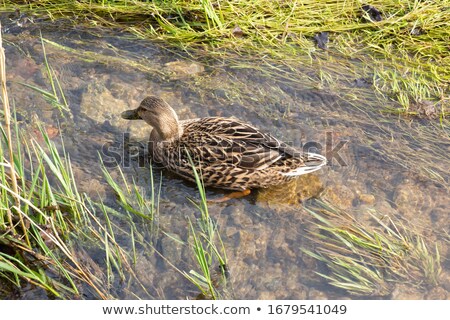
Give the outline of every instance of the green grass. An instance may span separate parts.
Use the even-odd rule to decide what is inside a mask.
[[[224,246],[217,225],[209,215],[205,189],[200,176],[193,166],[200,197],[199,201],[188,199],[200,213],[200,218],[188,217],[186,223],[189,234],[187,241],[182,241],[171,236],[171,231],[166,229],[162,230],[155,227],[149,228],[153,239],[165,236],[176,242],[189,249],[192,254],[189,263],[196,263],[197,268],[193,267],[190,271],[181,270],[169,260],[156,250],[154,243],[143,240],[145,238],[137,228],[132,228],[133,232],[139,235],[138,245],[148,252],[155,252],[175,270],[181,274],[199,290],[202,298],[217,299],[223,297],[220,293],[226,281],[227,260]],[[124,208],[132,221],[132,215],[137,216],[142,222],[154,225],[159,205],[159,192],[156,196],[154,187],[152,168],[149,169],[150,196],[134,182],[130,185],[118,165],[117,169],[121,179],[113,179],[110,173],[103,165],[102,169],[107,182],[115,192],[118,204]]]
[[[119,165],[117,166],[120,176],[120,181],[112,177],[110,173],[103,164],[101,157],[99,156],[100,161],[102,164],[102,170],[107,182],[113,189],[117,197],[117,201],[122,208],[128,212],[132,213],[148,221],[154,221],[154,218],[158,209],[159,203],[155,201],[159,198],[159,194],[156,194],[156,190],[154,185],[153,172],[151,166],[149,171],[150,179],[150,184],[148,189],[151,193],[150,198],[148,202],[145,190],[139,187],[133,179],[132,185],[129,185]]]
[[[51,91],[44,89],[40,88],[36,86],[25,83],[20,83],[23,85],[34,90],[39,93],[53,106],[59,109],[63,115],[62,111],[69,112],[69,106],[57,76],[54,70],[50,65],[47,58],[44,42],[41,34],[41,41],[42,49],[44,60],[44,64],[47,76],[49,82],[51,87]]]
[[[326,267],[328,273],[316,272],[331,285],[355,295],[370,296],[388,296],[396,283],[407,284],[413,287],[424,289],[436,286],[441,270],[440,257],[438,248],[428,243],[424,237],[410,226],[406,226],[395,221],[393,217],[384,217],[375,212],[369,213],[373,221],[373,224],[359,222],[349,214],[338,210],[326,203],[319,203],[318,207],[307,209],[312,218],[312,226],[308,231],[308,238],[314,247],[314,251],[307,248],[302,249],[306,254],[322,262]]]
[[[0,255],[0,277],[19,287],[29,283],[44,289],[50,297],[69,299],[85,294],[103,299],[118,297],[122,293],[114,291],[114,284],[119,277],[122,282],[129,281],[140,287],[141,291],[146,291],[145,287],[133,271],[133,266],[136,262],[136,246],[150,252],[154,250],[152,242],[147,242],[145,233],[149,232],[152,238],[158,237],[158,228],[153,224],[159,208],[159,187],[153,184],[153,178],[150,173],[150,196],[135,184],[128,185],[121,171],[122,182],[119,178],[115,182],[104,168],[106,180],[117,194],[117,203],[122,207],[123,212],[91,199],[78,191],[77,183],[74,177],[69,155],[63,149],[62,154],[43,129],[39,130],[44,140],[40,143],[23,133],[14,138],[14,156],[19,185],[17,193],[12,190],[10,176],[6,170],[8,162],[4,147],[11,144],[2,128],[2,137],[0,145],[0,241],[2,248]],[[104,265],[100,264],[93,269],[94,261],[88,256],[91,249],[98,255],[104,254]],[[126,237],[131,239],[131,250],[118,243],[116,237]],[[25,222],[25,228],[17,228],[20,216]],[[141,229],[138,223],[151,224],[151,228]],[[15,132],[21,132],[14,121]],[[119,187],[119,183],[124,184],[124,191]],[[140,221],[135,221],[134,217],[138,217]],[[147,291],[146,297],[152,297]],[[7,213],[11,213],[10,220]]]
[[[11,118],[6,85],[4,53],[0,38],[0,47],[2,55],[0,66],[5,123],[1,126],[0,145],[0,244],[2,248],[0,255],[0,278],[22,288],[27,283],[42,289],[52,298],[76,298],[83,294],[103,299],[113,298],[109,288],[113,287],[114,274],[118,274],[121,278],[133,278],[133,273],[125,275],[124,270],[132,270],[129,255],[115,240],[115,234],[124,232],[112,223],[109,217],[112,210],[102,204],[95,203],[87,196],[79,192],[72,168],[70,158],[63,146],[61,151],[40,125],[38,137],[31,137],[20,128],[15,118]],[[105,254],[107,276],[103,277],[101,271],[94,274],[92,268],[95,263],[85,264],[88,257],[87,251],[96,248]],[[99,214],[103,215],[104,221],[99,218]],[[101,278],[107,278],[104,283]]]
[[[2,248],[0,255],[0,278],[20,288],[27,283],[43,289],[49,297],[68,299],[86,296],[104,299],[118,298],[126,292],[130,296],[141,298],[134,290],[138,289],[147,298],[152,296],[133,270],[138,258],[137,249],[155,253],[154,240],[170,234],[170,230],[159,230],[158,220],[161,185],[155,185],[152,168],[149,169],[149,184],[145,188],[134,181],[130,183],[118,165],[118,178],[114,178],[104,165],[101,158],[99,160],[105,179],[116,195],[117,208],[106,205],[102,199],[95,201],[78,190],[69,155],[66,151],[62,139],[59,149],[44,128],[38,125],[39,133],[36,137],[30,137],[10,115],[5,78],[4,56],[2,56],[2,99],[4,103],[5,125],[1,127],[0,148],[0,244]],[[225,269],[224,248],[215,224],[208,214],[204,188],[198,180],[202,204],[198,206],[201,216],[197,223],[192,223],[192,218],[186,221],[187,232],[193,235],[183,245],[192,250],[192,263],[197,262],[201,272],[196,272],[194,267],[187,273],[168,261],[169,265],[199,288],[202,295],[209,298],[220,298],[220,293],[216,287],[214,271],[209,272],[216,262]],[[44,95],[49,103],[53,105],[61,99],[66,107],[63,91],[52,77],[54,73],[49,66],[43,40],[42,46],[46,68],[53,93],[30,86],[34,90]],[[103,262],[95,262],[90,256],[90,252],[104,257]],[[117,238],[130,238],[128,247],[119,244]],[[115,290],[117,281],[134,286]],[[223,246],[218,249],[216,242]],[[48,98],[54,94],[54,99]]]
[[[373,83],[373,87],[380,95],[380,101],[390,101],[389,105],[382,103],[381,109],[389,112],[422,116],[418,103],[430,101],[442,123],[449,112],[450,55],[448,26],[450,1],[406,1],[378,0],[370,3],[382,12],[382,21],[374,22],[360,9],[365,2],[357,0],[344,1],[280,1],[263,0],[235,1],[227,0],[216,2],[206,0],[196,1],[181,0],[163,1],[62,1],[47,0],[34,3],[18,5],[11,1],[3,1],[3,10],[10,11],[18,7],[24,12],[53,20],[63,17],[90,27],[100,26],[125,29],[138,37],[157,40],[186,50],[197,59],[201,59],[207,50],[208,55],[243,68],[255,68],[254,61],[283,70],[280,75],[296,79],[295,72],[299,67],[308,68],[315,72],[314,81],[319,88],[338,88],[356,79],[369,78]],[[327,52],[316,47],[313,40],[314,35],[324,31],[330,32]]]
[[[201,173],[197,171],[190,156],[189,159],[195,176],[195,180],[200,193],[200,203],[192,202],[201,213],[198,223],[198,231],[189,219],[190,228],[193,241],[190,245],[193,251],[201,271],[201,274],[192,269],[189,273],[183,272],[186,278],[199,288],[204,297],[215,299],[221,298],[216,286],[217,281],[221,284],[226,283],[227,278],[226,274],[227,262],[225,248],[219,233],[218,228],[209,214],[205,190],[202,180]],[[212,271],[215,264],[219,267],[219,275],[214,275]]]
[[[379,109],[395,113],[417,115],[421,113],[413,106],[422,101],[432,101],[442,122],[448,114],[448,97],[450,74],[448,21],[449,1],[375,1],[371,4],[382,10],[384,19],[380,22],[369,21],[361,16],[360,1],[337,2],[252,0],[248,1],[153,1],[114,1],[44,1],[21,4],[10,1],[2,1],[2,11],[14,11],[17,6],[31,17],[35,15],[55,20],[62,17],[94,29],[100,26],[125,29],[138,37],[156,40],[171,47],[184,49],[195,59],[213,58],[226,61],[234,69],[259,69],[269,77],[329,90],[355,97],[355,107],[365,99],[347,86],[355,79],[369,78],[382,103]],[[116,194],[119,208],[112,208],[100,201],[96,202],[78,191],[69,156],[64,150],[60,151],[41,127],[42,144],[23,134],[14,120],[11,134],[3,128],[0,153],[0,243],[6,250],[0,254],[0,277],[19,287],[27,283],[40,287],[53,297],[72,298],[81,295],[86,290],[99,299],[116,297],[113,289],[118,277],[121,282],[135,283],[146,293],[145,287],[133,272],[138,250],[155,251],[153,238],[170,235],[170,230],[160,230],[157,224],[159,209],[159,196],[150,168],[148,193],[134,181],[130,182],[119,169],[120,178],[115,180],[105,168],[104,177]],[[316,250],[304,249],[308,254],[323,262],[330,272],[322,275],[332,285],[359,295],[389,295],[393,283],[404,282],[422,287],[433,286],[440,271],[439,251],[427,244],[423,237],[398,224],[374,218],[376,228],[360,224],[350,217],[329,207],[309,212],[315,217],[316,228],[309,235]],[[200,192],[200,202],[193,201],[200,214],[198,218],[189,217],[186,221],[188,240],[182,242],[192,254],[188,270],[180,270],[168,261],[171,266],[195,285],[205,298],[222,298],[213,270],[217,264],[220,268],[220,282],[226,281],[227,258],[217,225],[209,215],[205,192],[198,172],[197,182]],[[44,66],[49,83],[48,88],[29,87],[43,95],[50,104],[67,111],[68,104],[55,73],[46,57],[44,43],[50,43],[89,59],[110,59],[92,52],[70,49],[41,38],[44,52]],[[83,251],[99,250],[105,258],[99,275],[83,262]],[[315,33],[330,31],[329,51],[317,49],[312,39]],[[119,60],[124,63],[149,72],[159,72],[139,62]],[[120,236],[131,238],[131,248],[123,248],[117,240]],[[312,75],[304,76],[304,70],[310,70]],[[441,181],[440,171],[433,174]],[[151,226],[143,231],[142,224]],[[420,28],[420,34],[411,34]]]
[[[20,286],[23,281],[29,282],[41,287],[56,297],[63,298],[79,295],[79,284],[84,283],[91,287],[100,298],[105,298],[109,296],[99,285],[92,275],[76,258],[66,242],[70,237],[71,228],[69,224],[80,225],[87,217],[84,200],[77,191],[71,179],[73,175],[70,165],[70,161],[59,157],[55,146],[48,138],[42,129],[47,151],[37,143],[23,137],[16,137],[14,144],[16,148],[15,158],[20,184],[17,193],[11,189],[11,176],[4,172],[0,175],[1,209],[0,216],[0,225],[1,231],[0,242],[10,250],[1,253],[0,262],[0,276]],[[25,228],[18,230],[5,219],[5,215],[10,209],[12,213],[12,222],[22,217]],[[3,150],[11,142],[3,138],[0,145],[1,164],[7,164]],[[58,278],[51,278],[48,274],[60,274]],[[20,253],[27,252],[28,256]]]

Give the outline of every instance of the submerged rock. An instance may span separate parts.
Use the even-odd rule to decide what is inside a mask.
[[[432,289],[426,294],[425,299],[430,300],[447,300],[449,296],[449,295],[448,291],[441,287],[436,287]]]
[[[416,288],[408,284],[396,284],[394,290],[392,291],[391,298],[394,300],[421,300],[424,298],[424,294],[421,292]]]
[[[342,185],[334,185],[326,188],[323,195],[323,198],[335,206],[342,209],[348,209],[352,207],[355,196],[354,192],[346,186]]]
[[[413,224],[417,224],[422,226],[427,225],[431,227],[431,218],[429,214],[431,208],[437,205],[431,194],[424,193],[421,185],[411,182],[406,179],[402,183],[398,185],[394,192],[393,199],[396,208],[402,215],[406,219]]]
[[[165,258],[172,263],[177,264],[181,263],[182,253],[185,248],[184,242],[177,234],[171,233],[166,237],[161,237],[161,251]]]
[[[308,299],[317,300],[325,300],[329,299],[326,293],[322,291],[316,290],[318,289],[310,289],[308,293]]]
[[[6,75],[8,80],[19,81],[28,81],[28,79],[32,78],[40,71],[40,67],[36,64],[35,60],[28,57],[20,57],[16,60],[12,60],[12,64],[7,67],[14,70],[14,73],[7,73]]]
[[[271,291],[263,291],[259,293],[258,298],[260,300],[273,300],[277,299],[277,296],[275,292]]]
[[[429,119],[435,119],[439,117],[439,105],[438,103],[434,103],[431,101],[417,101],[419,102],[411,103],[409,107],[409,111],[414,112],[416,113],[418,117]]]
[[[316,197],[323,191],[323,184],[317,175],[311,174],[303,175],[296,179],[282,185],[259,190],[257,196],[257,202],[263,203],[272,206],[276,207],[280,205],[294,205],[299,204],[308,199]]]
[[[450,272],[446,270],[445,270],[440,274],[439,281],[439,282],[443,288],[447,290],[450,294]]]
[[[375,196],[371,194],[360,194],[359,197],[360,202],[365,204],[372,205],[375,203]]]
[[[105,83],[98,82],[94,83],[89,83],[82,97],[81,104],[80,102],[81,113],[98,123],[103,124],[107,120],[120,125],[120,115],[121,105],[125,110],[127,103],[122,100],[115,97],[107,87],[106,89]]]
[[[149,84],[142,79],[135,79],[135,82],[124,82],[120,79],[113,76],[107,77],[97,77],[95,81],[89,82],[83,91],[80,107],[80,112],[86,117],[101,125],[108,123],[113,124],[113,127],[119,131],[131,133],[130,140],[146,141],[152,128],[142,122],[142,125],[135,125],[135,123],[122,119],[121,114],[125,110],[137,107],[140,103],[142,98],[150,92],[158,94],[169,101],[175,100],[175,93],[169,92],[162,92],[160,88],[153,84]]]
[[[163,70],[168,73],[170,78],[175,80],[178,79],[182,79],[197,75],[197,74],[201,73],[205,70],[204,66],[198,63],[193,62],[189,61],[172,61],[174,62],[169,62],[165,64]]]

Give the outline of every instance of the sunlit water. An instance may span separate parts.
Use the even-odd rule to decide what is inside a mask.
[[[80,188],[94,198],[102,197],[108,205],[118,208],[112,191],[101,174],[98,153],[108,162],[127,138],[133,143],[145,141],[150,129],[142,121],[129,122],[120,118],[121,111],[136,107],[147,94],[162,96],[173,106],[181,119],[209,116],[235,116],[299,147],[307,145],[315,147],[323,154],[334,149],[339,151],[327,167],[300,182],[302,186],[284,186],[281,190],[256,192],[247,197],[209,206],[209,213],[217,223],[227,254],[230,277],[224,296],[239,299],[300,299],[343,298],[352,296],[330,286],[314,273],[322,267],[302,252],[301,248],[313,249],[305,237],[305,221],[309,219],[302,207],[314,204],[311,195],[354,214],[361,221],[369,220],[369,212],[378,212],[409,223],[440,249],[443,270],[439,287],[427,291],[399,289],[388,298],[447,298],[450,287],[450,265],[448,261],[449,217],[448,175],[450,144],[445,132],[435,123],[408,120],[380,113],[369,85],[365,89],[372,101],[348,101],[329,88],[313,88],[310,83],[304,85],[269,77],[258,71],[233,68],[235,62],[219,62],[206,56],[199,61],[193,61],[180,54],[148,41],[127,39],[124,34],[105,34],[75,30],[62,32],[43,31],[44,38],[75,50],[71,52],[46,43],[47,58],[58,75],[70,106],[72,118],[64,118],[37,93],[17,83],[24,82],[48,89],[37,24],[23,28],[10,24],[5,30],[7,65],[10,94],[16,105],[22,128],[32,131],[37,121],[41,121],[50,129],[60,126],[66,149],[71,158]],[[196,186],[159,169],[154,169],[155,185],[161,184],[158,221],[160,232],[153,236],[155,248],[180,270],[197,269],[191,249],[176,243],[167,234],[185,241],[190,237],[188,219],[198,215],[198,211],[186,198],[199,199]],[[147,291],[135,284],[117,282],[110,292],[120,298],[195,298],[199,291],[155,252],[138,249],[138,259],[134,270]],[[149,185],[148,165],[141,168],[135,157],[119,159],[129,182],[134,177],[144,189]],[[28,285],[16,294],[15,298],[45,298],[45,293]],[[219,190],[207,190],[207,198],[217,198],[225,194]],[[102,268],[105,259],[92,251],[92,257]],[[121,237],[120,244],[131,249],[130,238]],[[110,171],[117,175],[117,168],[110,166]],[[142,230],[150,227],[146,224],[140,223]],[[87,293],[84,298],[94,298]]]

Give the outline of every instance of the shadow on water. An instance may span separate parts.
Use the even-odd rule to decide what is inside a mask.
[[[136,107],[147,94],[162,96],[174,107],[181,119],[209,116],[233,116],[251,123],[298,147],[317,149],[329,157],[330,163],[324,170],[282,187],[253,193],[249,197],[209,206],[210,214],[217,221],[227,252],[233,290],[230,297],[254,299],[299,299],[342,298],[348,295],[329,286],[315,274],[318,263],[302,252],[301,247],[305,245],[304,228],[307,218],[301,206],[308,206],[311,198],[320,198],[354,214],[358,220],[370,220],[366,212],[373,210],[396,217],[416,227],[440,246],[445,278],[441,288],[449,289],[450,267],[448,260],[449,207],[448,174],[450,145],[447,132],[436,124],[398,118],[380,113],[378,105],[390,101],[381,101],[371,92],[370,86],[354,86],[350,80],[344,91],[313,85],[320,82],[310,69],[296,69],[297,74],[306,73],[305,81],[290,81],[279,75],[267,72],[255,60],[253,67],[247,60],[243,68],[235,61],[220,61],[206,55],[194,62],[186,54],[172,51],[159,44],[129,38],[126,34],[110,34],[96,30],[45,31],[45,25],[40,26],[46,41],[47,57],[58,75],[69,103],[72,116],[64,118],[37,93],[19,84],[23,82],[43,87],[49,86],[43,72],[43,58],[38,28],[34,25],[24,29],[12,26],[6,29],[7,74],[11,92],[24,130],[35,132],[36,122],[43,122],[47,128],[61,128],[66,150],[71,156],[76,180],[80,183],[81,190],[94,198],[101,196],[109,206],[115,206],[114,195],[102,176],[98,156],[99,152],[106,163],[113,158],[120,161],[128,180],[134,177],[140,187],[148,186],[148,167],[141,167],[133,154],[122,154],[125,139],[135,143],[145,141],[150,129],[142,122],[128,122],[120,118],[121,111]],[[134,271],[146,286],[148,293],[120,281],[112,290],[118,298],[184,298],[191,293],[194,298],[196,290],[161,257],[151,252],[139,252]],[[161,184],[158,224],[160,229],[185,241],[189,236],[186,217],[198,214],[186,197],[197,198],[197,187],[166,172],[154,169],[155,185]],[[162,233],[154,242],[156,249],[181,270],[188,269],[192,260],[186,246],[179,246]],[[25,287],[19,295],[23,298],[45,298],[45,293]],[[390,298],[425,298],[428,292],[415,291]],[[207,190],[207,197],[214,198],[224,194],[219,190]],[[101,265],[103,257],[96,257],[93,249],[90,256]],[[342,93],[352,91],[361,96],[352,98]],[[119,242],[126,247],[131,243],[124,237]]]

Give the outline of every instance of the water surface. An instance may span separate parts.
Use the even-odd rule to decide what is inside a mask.
[[[330,163],[324,169],[293,184],[274,190],[254,192],[248,197],[210,205],[210,214],[217,223],[228,257],[230,277],[224,296],[239,299],[327,299],[353,297],[346,292],[327,285],[325,280],[315,274],[322,266],[302,252],[301,247],[313,249],[305,237],[308,215],[302,208],[314,205],[313,196],[349,212],[361,221],[370,221],[369,211],[394,217],[416,228],[432,244],[436,243],[440,249],[443,268],[440,285],[428,290],[407,289],[400,286],[383,298],[431,298],[446,299],[450,288],[448,175],[450,143],[447,131],[434,122],[403,118],[380,112],[380,105],[392,103],[378,99],[369,84],[363,86],[349,74],[346,91],[323,85],[313,66],[299,66],[296,75],[304,75],[305,81],[290,81],[267,66],[246,60],[244,69],[236,60],[221,61],[207,55],[193,59],[186,54],[146,40],[139,40],[119,32],[73,29],[55,31],[44,24],[21,27],[10,24],[5,27],[7,66],[10,94],[15,103],[24,130],[34,132],[37,122],[43,122],[47,128],[61,128],[66,150],[70,154],[79,188],[93,198],[103,197],[108,205],[120,210],[115,203],[115,196],[101,174],[98,151],[107,164],[114,150],[121,150],[127,138],[133,143],[144,142],[150,130],[143,121],[131,122],[119,118],[122,111],[136,107],[145,96],[150,94],[162,97],[172,105],[181,119],[210,116],[234,116],[250,123],[300,148],[309,146],[330,157]],[[177,268],[188,271],[196,267],[191,250],[186,246],[179,245],[172,238],[188,241],[189,237],[188,218],[198,217],[198,211],[186,198],[199,199],[196,186],[154,167],[155,185],[161,184],[158,221],[160,233],[148,235],[148,224],[140,223],[139,227],[160,252]],[[118,298],[149,298],[176,299],[195,298],[199,292],[185,278],[158,255],[146,248],[139,248],[134,271],[142,284],[117,282],[110,292]],[[47,58],[58,75],[70,106],[71,117],[64,118],[37,93],[18,83],[22,82],[48,88],[39,33],[41,27],[43,37],[53,43],[46,43]],[[128,180],[134,178],[143,189],[149,188],[148,162],[143,167],[136,157],[118,159]],[[26,286],[14,298],[46,298],[45,292]],[[105,265],[102,257],[92,250],[90,254],[100,267]],[[209,189],[206,196],[213,198],[223,196],[223,191]],[[130,239],[124,236],[118,240],[120,244],[131,249]],[[364,99],[345,94],[352,91],[364,95]],[[331,158],[333,148],[339,148],[338,157]],[[112,164],[109,169],[117,176],[117,169]]]

